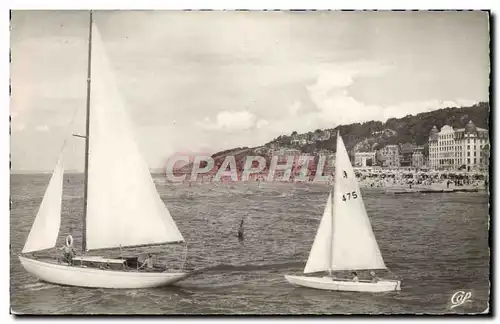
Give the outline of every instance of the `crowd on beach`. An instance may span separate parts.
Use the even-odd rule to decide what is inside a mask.
[[[488,185],[488,176],[486,173],[474,172],[458,172],[436,171],[416,171],[386,170],[369,171],[365,170],[356,170],[355,172],[360,187],[369,188],[440,188],[444,189],[449,188],[469,188],[486,189]],[[309,178],[309,181],[300,181],[292,176],[286,181],[280,176],[275,177],[272,182],[309,182],[329,184],[333,184],[333,174],[331,174],[328,181],[322,180],[319,181],[313,177]],[[197,182],[204,183],[221,184],[235,182],[229,177],[223,177],[217,180],[212,176],[198,178]],[[237,182],[260,182],[265,183],[270,181],[266,176],[258,175],[254,175],[243,181],[239,176]],[[191,185],[192,181],[186,179],[185,182]]]
[[[430,172],[417,172],[413,173],[407,172],[402,172],[375,174],[369,174],[357,173],[358,180],[361,187],[385,187],[383,188],[398,187],[414,188],[423,187],[434,187],[451,188],[456,187],[481,188],[486,188],[488,184],[487,176],[482,173],[464,173],[442,172],[432,171]]]

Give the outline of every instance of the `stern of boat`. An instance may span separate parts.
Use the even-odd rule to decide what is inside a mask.
[[[288,275],[284,275],[285,279],[291,284],[296,285],[300,285],[297,282],[297,277],[295,276]]]
[[[398,291],[402,290],[401,289],[401,281],[397,280],[399,281],[396,281],[396,286],[395,290]]]

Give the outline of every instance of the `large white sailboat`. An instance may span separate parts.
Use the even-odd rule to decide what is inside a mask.
[[[24,268],[30,273],[41,280],[57,284],[85,287],[112,288],[144,288],[168,285],[185,278],[189,274],[181,270],[175,271],[153,266],[142,270],[138,256],[132,257],[109,258],[86,255],[88,251],[96,250],[159,245],[185,242],[183,237],[159,195],[150,174],[148,166],[143,159],[131,133],[131,125],[120,98],[110,66],[98,30],[94,24],[90,11],[86,119],[86,134],[82,136],[85,140],[85,166],[83,228],[81,254],[73,258],[73,263],[64,263],[53,258],[41,258],[36,256],[35,252],[55,248],[60,229],[64,166],[62,152],[54,170],[38,212],[19,259]],[[69,247],[74,243],[70,236],[66,242]]]
[[[329,275],[318,277],[285,275],[286,280],[295,285],[319,289],[330,290],[372,292],[379,292],[400,290],[401,281],[397,280],[350,280],[337,278],[332,274],[336,272],[387,269],[381,254],[365,209],[359,186],[342,139],[337,133],[337,146],[333,195],[330,191],[322,218],[304,270],[304,274],[319,273],[327,271]]]

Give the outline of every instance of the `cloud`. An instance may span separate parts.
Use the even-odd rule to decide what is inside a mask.
[[[372,116],[380,115],[382,108],[375,105],[368,105],[358,101],[349,94],[349,87],[354,84],[356,78],[366,77],[364,78],[376,77],[388,72],[390,68],[386,66],[365,62],[361,62],[358,64],[354,64],[339,66],[333,66],[319,74],[315,83],[307,87],[310,98],[319,110],[321,120],[334,122],[340,124],[352,122],[353,120],[365,119],[367,113]]]
[[[280,105],[270,109],[251,112],[246,110],[238,111],[220,111],[212,118],[206,117],[202,122],[197,122],[198,126],[210,131],[219,142],[227,139],[215,134],[229,132],[241,139],[234,144],[224,142],[224,145],[246,145],[250,146],[262,144],[282,134],[289,134],[294,131],[302,133],[318,129],[333,128],[339,125],[372,120],[385,121],[390,118],[400,118],[410,114],[416,114],[448,107],[471,106],[475,101],[462,99],[444,100],[433,99],[429,100],[401,102],[393,105],[382,105],[362,102],[350,93],[351,87],[360,79],[373,79],[372,83],[377,82],[377,78],[391,72],[393,67],[380,64],[376,62],[361,61],[359,62],[342,62],[342,64],[323,64],[320,69],[315,70],[315,76],[308,85],[303,86],[305,96],[290,95],[289,104]]]
[[[289,112],[291,116],[296,116],[301,107],[301,103],[299,101],[295,101],[288,109]]]
[[[49,127],[46,125],[38,125],[40,126],[36,126],[35,129],[38,132],[47,132],[49,131]]]
[[[242,111],[222,111],[217,114],[215,122],[211,122],[210,117],[205,117],[204,122],[198,122],[197,125],[207,129],[225,131],[243,130],[247,130],[255,127],[257,120],[256,116],[248,111],[244,110]]]
[[[262,129],[268,126],[269,124],[270,123],[266,120],[261,120],[263,119],[259,120],[256,124],[256,128],[258,129]]]
[[[311,99],[319,110],[317,115],[309,116],[311,121],[315,119],[320,124],[323,122],[334,122],[337,124],[344,124],[374,120],[385,121],[390,118],[400,118],[410,114],[416,114],[420,113],[448,107],[456,107],[473,105],[476,101],[463,99],[449,100],[441,100],[433,99],[429,100],[401,102],[393,105],[379,105],[366,103],[361,101],[350,95],[349,89],[355,82],[357,78],[371,78],[383,75],[392,69],[386,66],[365,63],[352,68],[348,67],[336,67],[321,73],[314,84],[307,87],[307,89]]]

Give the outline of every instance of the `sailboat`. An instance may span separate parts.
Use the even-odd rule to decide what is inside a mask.
[[[184,239],[158,193],[147,165],[140,154],[130,130],[131,125],[120,98],[99,32],[94,23],[90,11],[89,30],[86,118],[86,135],[76,135],[85,139],[85,157],[83,223],[81,254],[74,257],[72,262],[64,263],[49,257],[38,257],[35,252],[54,248],[59,234],[63,188],[64,162],[64,147],[53,172],[43,199],[19,259],[25,270],[42,281],[58,284],[83,287],[106,288],[124,288],[128,289],[156,287],[171,284],[187,277],[188,273],[178,270],[167,270],[151,262],[152,266],[142,270],[138,256],[111,258],[86,254],[91,250],[103,255],[103,250],[132,247],[148,247],[172,243],[183,243]],[[73,244],[72,236],[67,236],[66,245],[71,248]]]
[[[304,275],[329,271],[327,276],[305,276],[285,275],[286,280],[292,284],[316,289],[346,291],[371,292],[380,292],[400,290],[401,282],[397,280],[379,279],[378,281],[364,280],[354,281],[335,277],[332,273],[337,272],[369,270],[388,270],[383,259],[366,212],[358,183],[344,144],[338,132],[335,172],[334,180],[335,188],[329,194],[321,221],[304,270]]]

